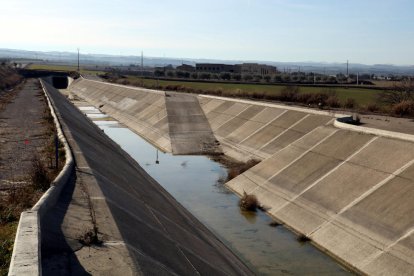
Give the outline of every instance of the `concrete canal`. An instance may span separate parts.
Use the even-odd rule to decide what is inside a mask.
[[[151,144],[124,126],[93,107],[78,102],[79,109],[98,125],[104,132],[127,152],[178,201],[210,229],[257,274],[266,275],[332,275],[350,274],[335,261],[308,243],[300,243],[294,234],[282,226],[273,227],[269,225],[273,220],[265,213],[261,211],[254,213],[241,212],[238,207],[239,198],[225,187],[223,182],[227,175],[226,168],[204,156],[188,156],[184,155],[174,156],[170,154],[161,152]]]

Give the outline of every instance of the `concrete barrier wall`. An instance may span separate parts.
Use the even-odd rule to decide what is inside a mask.
[[[81,78],[73,81],[69,87],[70,92],[85,100],[125,125],[162,150],[166,152],[171,152],[171,144],[168,129],[168,123],[165,100],[165,93],[163,92],[145,89],[141,89],[106,83]]]
[[[58,115],[53,107],[53,103],[48,95],[42,80],[40,81],[47,100],[50,111],[55,123],[59,140],[64,145],[66,162],[64,166],[49,188],[30,211],[26,211],[21,214],[14,244],[12,257],[8,275],[42,275],[41,262],[41,234],[40,221],[48,210],[54,206],[63,188],[68,181],[74,170],[74,159],[68,143],[60,125]]]

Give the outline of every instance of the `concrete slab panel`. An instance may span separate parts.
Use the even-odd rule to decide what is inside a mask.
[[[283,114],[279,117],[270,123],[274,126],[275,126],[286,129],[290,128],[290,127],[308,114],[300,112],[292,111],[287,111],[287,112]]]
[[[296,125],[291,128],[293,130],[304,133],[307,133],[311,131],[316,128],[316,127],[325,125],[327,123],[332,120],[332,118],[327,116],[317,115],[309,115],[309,116],[305,118],[300,122]]]
[[[212,111],[214,110],[219,106],[225,102],[221,100],[212,99],[212,100],[207,103],[204,105],[202,105],[202,108],[205,114],[207,115]],[[198,97],[199,100],[205,98],[203,97]]]
[[[404,165],[414,158],[414,144],[412,143],[394,139],[380,137],[369,146],[351,160],[350,161],[367,167],[376,169],[385,172],[392,173],[396,170]]]
[[[262,148],[260,150],[270,154],[276,153],[278,151],[284,148],[295,141],[302,137],[304,133],[293,130],[287,130],[278,137],[266,145]]]
[[[381,250],[368,242],[351,229],[337,222],[333,223],[330,223],[320,229],[311,235],[312,240],[324,248],[335,254],[339,258],[347,261],[351,266],[360,267],[364,260],[365,260],[371,256],[381,252]]]
[[[372,193],[367,197],[341,215],[355,224],[355,229],[365,228],[373,235],[377,235],[379,239],[396,240],[414,226],[414,216],[408,215],[414,213],[414,186],[412,181],[398,177],[396,177]]]
[[[269,122],[273,120],[282,113],[286,111],[285,110],[276,108],[271,108],[267,107],[269,108],[265,108],[259,113],[251,119],[252,121],[259,122],[264,124]]]
[[[265,144],[275,137],[276,136],[283,132],[285,129],[269,124],[261,129],[260,131],[252,135],[246,140],[240,143],[242,144],[255,149],[259,149]]]
[[[263,124],[258,122],[252,121],[248,121],[235,130],[228,135],[226,137],[227,140],[235,144],[239,143],[263,126]]]
[[[327,127],[323,126],[325,127],[319,127],[312,131],[308,133],[299,139],[292,143],[292,147],[293,146],[304,149],[308,149],[312,147],[318,143],[320,141],[334,132],[338,130],[336,129],[331,127]]]
[[[342,160],[346,159],[356,151],[358,150],[371,140],[374,137],[372,136],[344,130],[340,130],[334,134],[320,145],[316,147],[313,151],[317,153]]]
[[[245,119],[237,118],[239,117],[235,117],[229,121],[221,126],[217,129],[216,128],[215,134],[222,137],[226,137],[227,136],[243,125],[246,121]]]
[[[268,180],[269,178],[289,164],[306,151],[300,148],[292,147],[288,147],[269,158],[261,162],[257,165],[244,173],[250,178],[255,180],[258,184]]]
[[[336,213],[346,206],[369,189],[390,175],[379,171],[349,163],[345,163],[328,176],[304,193],[301,197],[311,202],[315,203],[325,210]]]
[[[259,113],[264,110],[264,107],[260,106],[252,105],[238,115],[238,119],[239,118],[247,120],[250,120]]]
[[[290,197],[301,192],[302,191],[315,181],[324,175],[333,168],[341,162],[336,159],[311,152],[309,152],[286,169],[269,180],[269,188],[271,189],[273,186],[285,190]]]

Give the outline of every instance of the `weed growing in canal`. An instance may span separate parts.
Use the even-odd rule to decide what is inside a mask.
[[[241,198],[239,202],[239,206],[242,211],[256,211],[256,210],[258,206],[258,201],[256,196],[254,195],[248,195],[245,191],[242,198]]]
[[[310,241],[311,239],[305,235],[304,234],[300,234],[297,238],[297,240],[301,243],[305,243]]]
[[[273,227],[277,227],[282,225],[282,224],[276,221],[273,221],[269,223],[269,226]]]
[[[78,240],[82,245],[89,246],[95,245],[99,246],[102,245],[103,241],[99,238],[98,233],[98,229],[95,225],[93,228],[93,229],[85,231],[85,233],[81,235],[78,239]]]

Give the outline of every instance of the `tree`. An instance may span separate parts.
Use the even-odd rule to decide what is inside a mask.
[[[414,99],[414,81],[412,80],[405,80],[400,82],[400,84],[395,84],[393,88],[391,89],[382,91],[379,95],[379,100],[384,103],[393,105],[398,104],[402,102],[409,101],[413,101]]]
[[[270,75],[266,75],[265,74],[264,79],[266,82],[270,82],[271,78],[271,76]]]
[[[232,74],[232,78],[237,81],[240,81],[242,77],[241,74],[239,74],[235,73],[237,74]]]
[[[250,81],[254,78],[249,74],[245,74],[244,76],[243,74],[243,80],[246,81]]]
[[[220,73],[220,79],[225,80],[230,80],[231,78],[231,74],[227,72],[224,72]]]
[[[162,70],[155,70],[154,75],[158,77],[165,76],[165,72]]]

